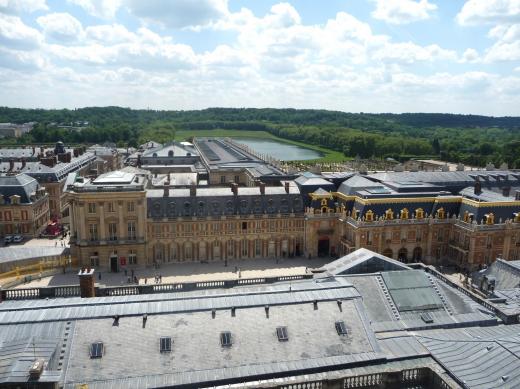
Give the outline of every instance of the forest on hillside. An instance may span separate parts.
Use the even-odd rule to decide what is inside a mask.
[[[0,107],[0,122],[23,123],[33,121],[38,122],[32,132],[17,140],[19,144],[32,143],[51,143],[61,139],[67,143],[101,143],[107,141],[123,146],[135,146],[150,139],[162,142],[172,140],[177,130],[191,131],[217,129],[265,131],[282,138],[325,147],[344,153],[347,157],[376,158],[392,157],[401,160],[417,157],[434,157],[449,161],[481,166],[491,161],[496,165],[506,162],[512,168],[520,168],[520,117],[493,117],[468,115],[416,113],[390,114],[349,113],[323,110],[228,108],[214,108],[190,111],[169,111],[139,110],[117,107],[95,107],[67,110],[24,109]],[[59,125],[72,126],[79,122],[88,122],[87,126],[80,129],[60,128]],[[4,138],[4,143],[13,141]]]

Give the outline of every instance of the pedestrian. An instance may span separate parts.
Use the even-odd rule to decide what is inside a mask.
[[[145,277],[144,282],[145,286],[147,283],[147,277]]]
[[[127,279],[127,283],[130,284],[131,283],[131,279],[128,275]]]
[[[137,284],[138,284],[138,280],[136,276],[134,276],[134,283]]]
[[[98,275],[98,280],[101,280],[101,272],[99,272]]]
[[[237,273],[238,269],[238,268],[236,265],[235,268],[234,272]]]
[[[134,269],[131,269],[131,274],[133,278],[134,276]]]
[[[126,277],[127,275],[127,269],[125,267],[124,271]]]
[[[39,279],[40,281],[42,277],[42,273],[40,271],[39,275]]]
[[[55,241],[55,247],[57,247],[57,241]]]
[[[162,282],[162,276],[160,273],[159,278],[161,284]]]

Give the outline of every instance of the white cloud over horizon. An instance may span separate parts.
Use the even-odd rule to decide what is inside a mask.
[[[514,22],[515,0],[500,9],[495,19],[478,12],[487,12],[487,7],[477,0],[470,0],[453,14],[452,24],[466,30],[482,26],[488,30],[473,47],[454,48],[451,42],[419,41],[409,34],[392,34],[394,26],[419,24],[441,10],[442,2],[402,0],[369,1],[372,17],[393,27],[387,31],[371,26],[371,18],[365,19],[344,10],[333,12],[322,22],[308,22],[295,3],[273,2],[267,11],[244,8],[232,10],[227,0],[149,0],[145,2],[134,0],[65,0],[60,9],[42,0],[0,0],[0,85],[4,91],[0,100],[0,105],[31,107],[69,107],[114,105],[162,109],[196,109],[214,106],[322,108],[346,111],[382,112],[452,112],[503,115],[519,114],[520,98],[520,76],[517,62],[520,58],[520,24]],[[200,38],[215,40],[213,44],[201,48],[191,42]],[[512,64],[509,73],[493,69],[495,63]],[[466,7],[469,2],[481,7],[468,11]]]

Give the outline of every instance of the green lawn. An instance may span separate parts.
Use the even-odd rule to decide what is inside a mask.
[[[323,163],[332,163],[344,161],[349,159],[343,153],[321,147],[300,142],[277,137],[265,131],[246,131],[238,130],[217,129],[213,130],[177,130],[175,134],[175,139],[180,141],[185,140],[191,137],[244,137],[266,139],[270,139],[281,142],[295,145],[314,150],[319,152],[323,155],[321,158],[312,160],[300,161],[303,163],[314,163],[318,162]]]

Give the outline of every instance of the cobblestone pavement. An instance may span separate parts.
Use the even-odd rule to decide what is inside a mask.
[[[318,268],[335,259],[331,258],[316,258],[312,259],[294,258],[292,259],[279,259],[229,260],[226,267],[224,261],[205,263],[193,262],[162,265],[156,269],[152,267],[143,267],[134,269],[134,275],[138,278],[139,284],[155,284],[155,276],[162,276],[162,283],[194,282],[220,280],[230,280],[242,278],[274,277],[279,276],[300,275],[308,273],[313,268]],[[46,286],[73,285],[78,284],[78,278],[75,271],[71,270],[64,274],[58,274],[48,277],[36,278],[29,282],[16,287],[20,288]],[[96,285],[109,286],[117,286],[126,285],[132,277],[132,273],[129,268],[125,274],[124,270],[117,273],[113,273],[105,271],[96,271]]]

